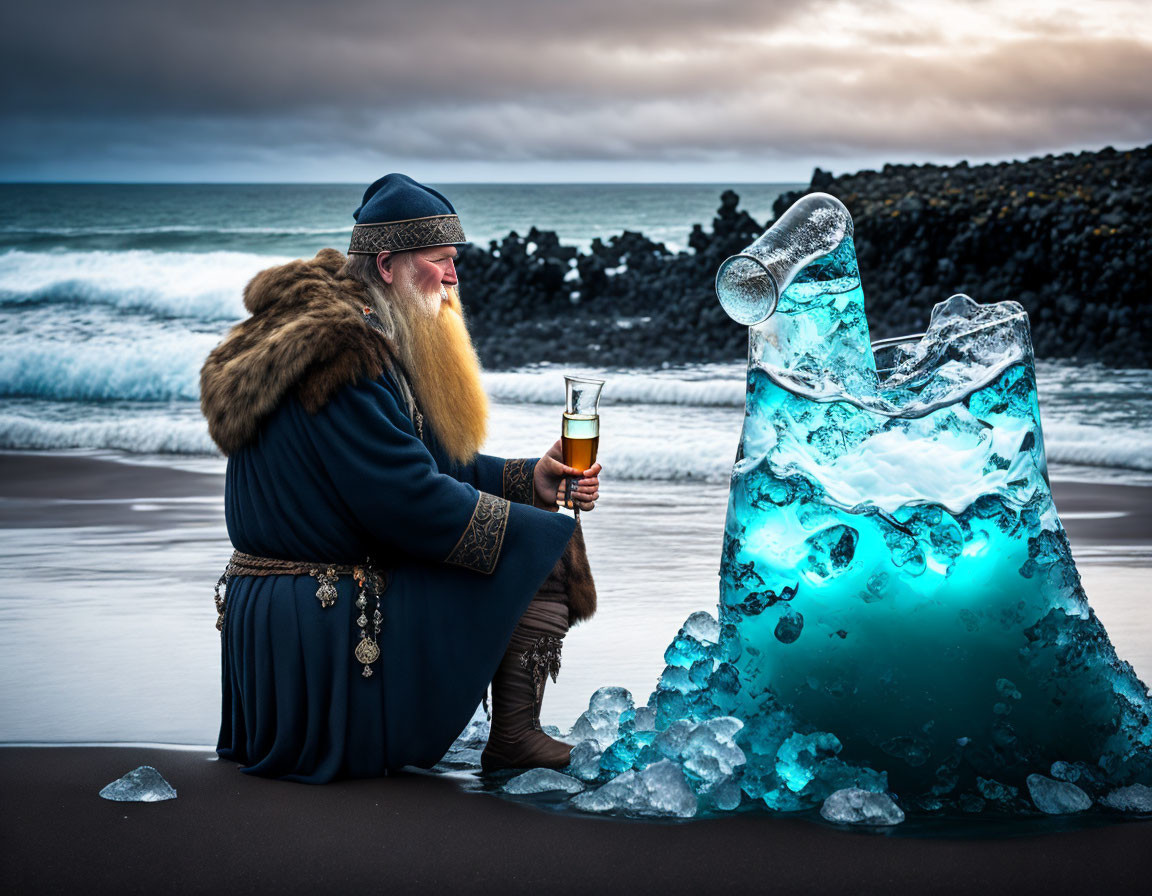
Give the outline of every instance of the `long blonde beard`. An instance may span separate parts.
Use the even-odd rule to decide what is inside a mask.
[[[488,400],[483,388],[480,363],[463,318],[463,313],[456,288],[447,289],[448,303],[442,303],[439,296],[435,296],[436,314],[428,312],[432,297],[420,295],[418,291],[402,298],[407,336],[398,347],[417,405],[436,437],[454,462],[464,464],[473,459],[486,438],[488,414]]]

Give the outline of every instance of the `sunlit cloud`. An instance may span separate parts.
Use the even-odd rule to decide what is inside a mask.
[[[216,0],[173,8],[142,0],[98,4],[49,0],[13,11],[0,41],[0,111],[7,136],[0,148],[0,175],[14,177],[296,178],[359,180],[382,168],[422,162],[437,179],[467,179],[471,173],[511,180],[540,174],[647,179],[643,173],[774,179],[818,165],[843,169],[871,162],[1010,157],[1073,148],[1152,142],[1152,28],[1139,0],[1103,0],[1072,10],[1045,3],[756,0],[666,0],[660,3],[430,0],[419,7],[361,0],[323,7],[297,0]]]

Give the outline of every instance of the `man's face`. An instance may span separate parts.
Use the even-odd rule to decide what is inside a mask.
[[[443,303],[450,303],[447,291],[458,283],[454,263],[458,253],[454,246],[417,249],[398,254],[381,253],[377,260],[378,267],[383,278],[386,282],[409,294],[413,292],[428,299],[428,312],[433,315],[438,314]]]

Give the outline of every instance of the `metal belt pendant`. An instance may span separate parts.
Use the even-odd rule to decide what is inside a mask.
[[[377,639],[382,626],[382,614],[380,608],[380,598],[383,588],[378,574],[368,565],[354,569],[354,577],[360,589],[356,602],[356,608],[360,611],[356,623],[360,630],[360,639],[354,650],[354,655],[357,661],[363,664],[362,676],[366,678],[374,674],[371,665],[379,659],[380,651]],[[370,598],[374,604],[371,619],[367,614]]]
[[[334,584],[339,580],[335,569],[331,566],[322,574],[318,568],[312,569],[309,573],[320,582],[316,594],[323,608],[328,608],[336,602],[337,592]]]

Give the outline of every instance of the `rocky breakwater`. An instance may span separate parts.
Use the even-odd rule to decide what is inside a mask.
[[[828,192],[842,200],[853,214],[861,273],[873,339],[924,330],[933,305],[960,291],[983,303],[1018,300],[1030,313],[1035,348],[1040,357],[1077,359],[1127,367],[1152,367],[1152,284],[1148,275],[1152,259],[1152,148],[1106,150],[976,166],[897,165],[836,177],[817,169],[808,188],[782,195],[773,208],[777,216],[808,191]],[[604,365],[651,365],[743,359],[746,355],[747,331],[728,320],[715,298],[712,281],[722,259],[743,249],[768,226],[740,210],[738,194],[727,189],[709,229],[695,224],[685,251],[674,252],[634,231],[595,241],[586,253],[560,243],[555,233],[535,229],[463,251],[460,264],[465,281],[464,297],[482,357],[489,369],[547,360]]]
[[[694,225],[687,251],[675,252],[639,233],[627,231],[604,240],[594,239],[588,252],[561,245],[555,233],[532,228],[524,236],[514,232],[484,248],[465,246],[459,264],[465,289],[463,295],[478,348],[487,368],[511,367],[541,360],[624,366],[742,359],[746,354],[747,330],[733,325],[716,300],[712,283],[721,260],[745,247],[765,226],[738,208],[739,196],[727,189],[710,230]]]

